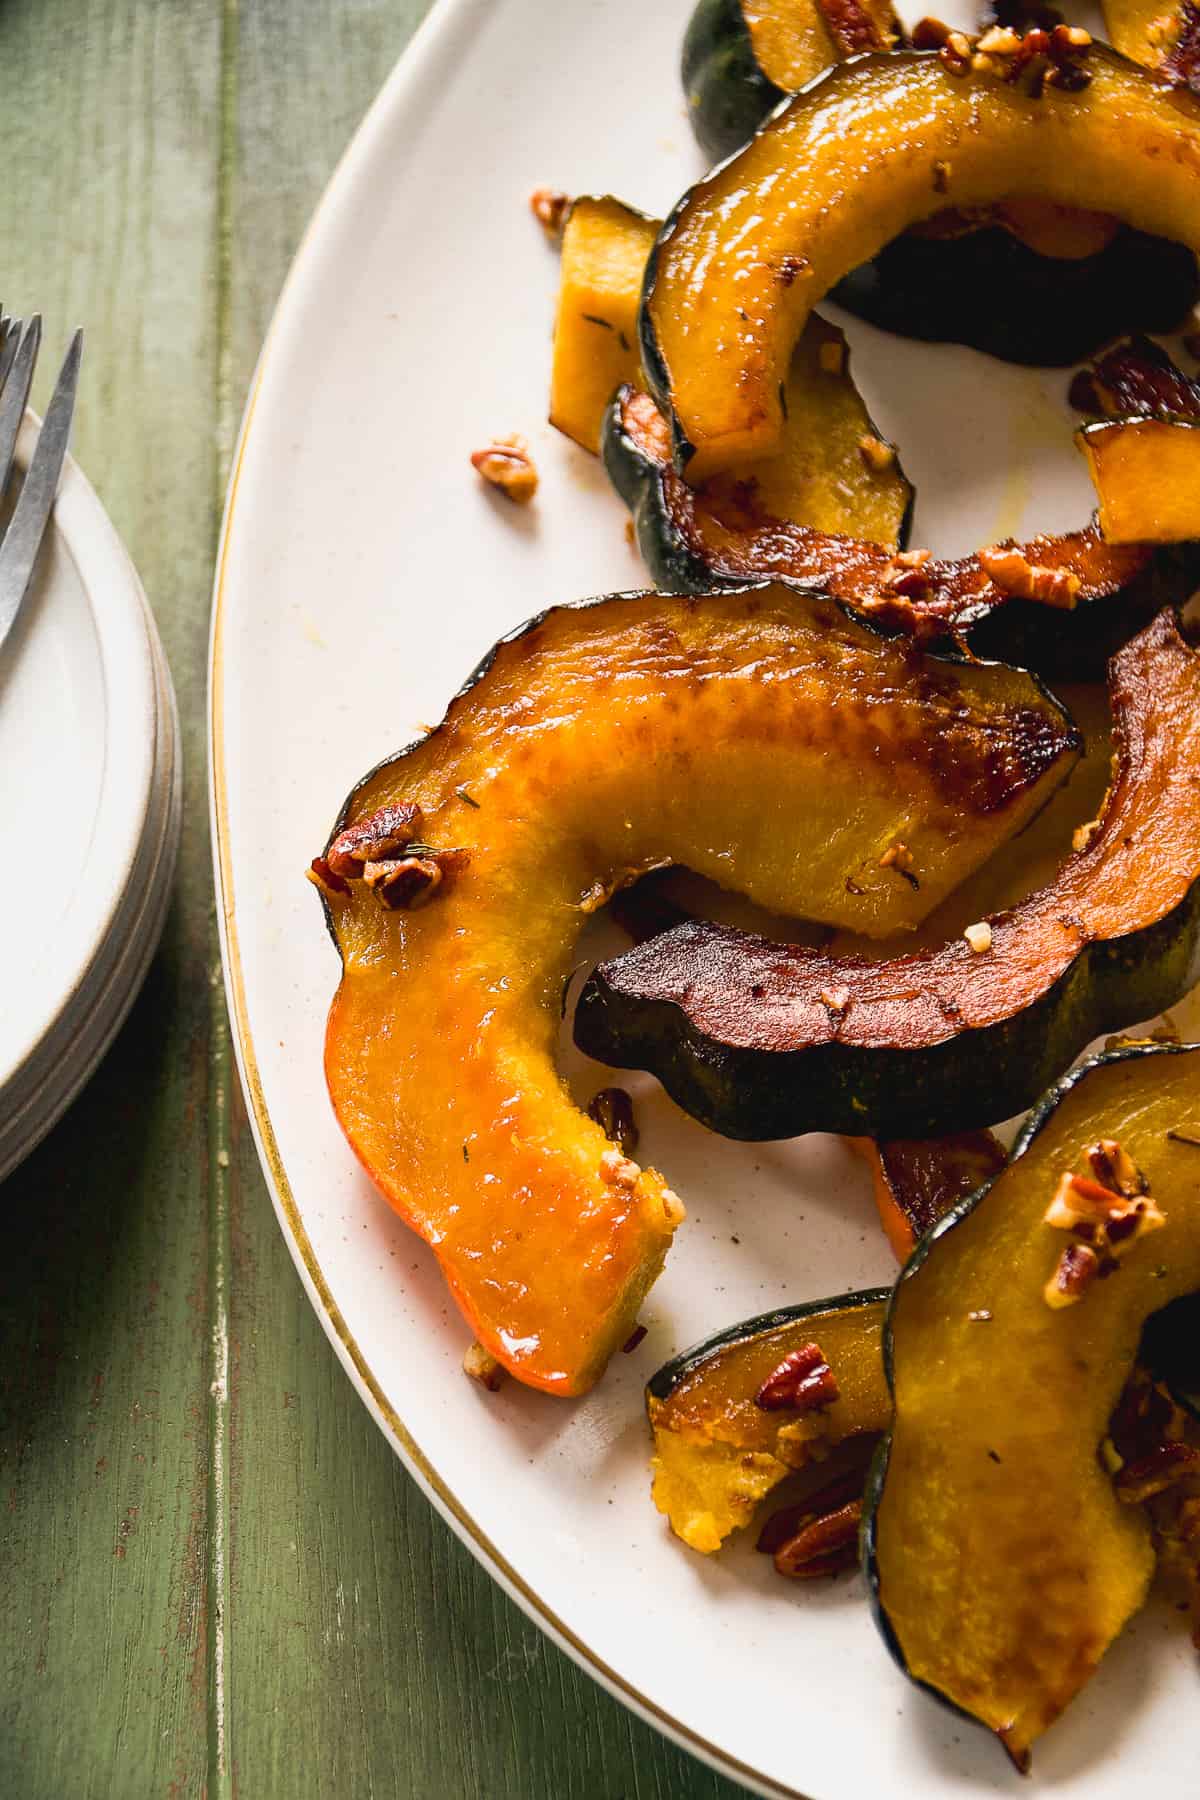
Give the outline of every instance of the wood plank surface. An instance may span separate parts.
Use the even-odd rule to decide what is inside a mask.
[[[306,220],[341,149],[426,7],[421,0],[6,0],[0,11],[2,297],[16,311],[43,310],[52,349],[81,321],[88,347],[75,447],[139,564],[170,655],[185,728],[184,854],[167,934],[143,996],[94,1082],[47,1142],[0,1190],[6,1249],[0,1257],[0,1795],[5,1800],[410,1796],[417,1800],[731,1800],[736,1790],[630,1717],[542,1637],[451,1536],[403,1471],[343,1376],[295,1277],[263,1187],[233,1076],[216,949],[203,777],[204,663],[211,572],[228,454],[260,340]]]

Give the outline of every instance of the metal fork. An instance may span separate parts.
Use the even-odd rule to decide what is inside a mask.
[[[64,361],[11,518],[0,539],[0,647],[4,643],[20,611],[53,506],[70,433],[82,350],[82,332],[76,331]],[[0,318],[0,504],[4,499],[10,482],[17,439],[25,413],[41,338],[41,315],[34,315],[26,325],[5,315]]]

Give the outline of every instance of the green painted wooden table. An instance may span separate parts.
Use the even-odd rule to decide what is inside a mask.
[[[368,1795],[507,1800],[733,1796],[738,1792],[630,1717],[566,1660],[493,1586],[417,1492],[350,1388],[303,1296],[263,1188],[233,1075],[217,955],[204,785],[204,683],[210,582],[228,457],[258,347],[297,241],[334,161],[425,8],[423,0],[5,0],[0,7],[0,290],[14,311],[44,310],[51,346],[83,322],[88,346],[75,446],[139,565],[171,657],[186,735],[185,837],[177,891],[162,950],[130,1021],[88,1091],[31,1161],[0,1189],[0,1795],[5,1800]],[[229,1345],[229,1382],[217,1380],[221,1342]]]

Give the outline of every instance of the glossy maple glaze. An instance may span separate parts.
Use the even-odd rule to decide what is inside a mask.
[[[420,911],[388,912],[362,883],[325,897],[345,971],[329,1017],[325,1068],[335,1108],[352,1145],[394,1206],[434,1246],[455,1295],[484,1346],[529,1384],[568,1394],[584,1390],[628,1333],[672,1237],[678,1205],[651,1170],[616,1180],[604,1174],[605,1137],[567,1098],[553,1061],[563,982],[581,922],[617,884],[664,859],[681,862],[775,909],[880,934],[914,924],[1033,813],[1074,761],[1078,740],[1058,707],[1027,675],[998,666],[942,663],[870,633],[827,599],[772,587],[696,599],[634,594],[551,612],[500,645],[436,731],[374,772],[355,791],[340,827],[398,801],[420,804],[426,842],[467,851],[469,860]],[[924,871],[919,890],[879,863],[886,846],[902,834]]]
[[[870,56],[836,68],[781,109],[743,151],[690,191],[669,221],[659,244],[643,314],[644,357],[658,400],[672,409],[677,443],[693,481],[775,448],[784,427],[778,387],[809,311],[842,274],[867,261],[902,230],[946,207],[985,204],[1013,194],[1114,213],[1143,229],[1200,248],[1200,109],[1189,94],[1168,89],[1114,53],[1093,45],[1084,62],[1092,82],[1079,93],[1046,87],[1036,96],[987,74],[951,75],[933,51]]]
[[[1155,1565],[1149,1522],[1142,1509],[1121,1503],[1097,1452],[1136,1358],[1143,1322],[1173,1299],[1200,1289],[1200,1152],[1169,1133],[1194,1116],[1200,1087],[1200,1049],[1103,1058],[1040,1109],[1024,1147],[986,1193],[942,1229],[904,1273],[887,1324],[895,1417],[885,1473],[867,1533],[868,1562],[886,1635],[907,1672],[998,1732],[1017,1763],[1087,1680],[1108,1646],[1145,1597]],[[1076,1305],[1054,1310],[1041,1293],[1066,1240],[1043,1219],[1061,1172],[1085,1168],[1085,1148],[1102,1138],[1116,1138],[1145,1174],[1167,1225],[1130,1250],[1111,1279],[1096,1282]]]
[[[1165,613],[1112,660],[1110,682],[1118,770],[1101,823],[1087,846],[1072,854],[1049,885],[991,921],[991,949],[980,955],[963,938],[919,953],[874,961],[751,937],[701,922],[691,923],[604,966],[605,979],[629,994],[677,1004],[697,1031],[721,1043],[784,1053],[823,1044],[917,1050],[1002,1021],[1046,994],[1087,948],[1136,936],[1183,905],[1200,876],[1200,654],[1185,645],[1173,616]],[[1185,987],[1190,953],[1179,969]]]

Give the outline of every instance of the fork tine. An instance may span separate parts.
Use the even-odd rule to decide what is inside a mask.
[[[21,321],[6,318],[0,321],[0,332],[4,333],[0,341],[0,394],[8,380],[19,345],[21,334]]]
[[[58,482],[69,439],[82,350],[82,331],[76,331],[59,375],[11,521],[0,548],[0,646],[4,642],[20,608],[56,496]],[[0,399],[0,416],[8,399],[7,387]]]
[[[27,403],[40,343],[41,329],[41,315],[34,315],[20,338],[11,367],[11,371],[0,392],[0,496],[7,485],[17,438]],[[9,349],[6,341],[5,357]],[[16,333],[10,333],[10,341]]]

